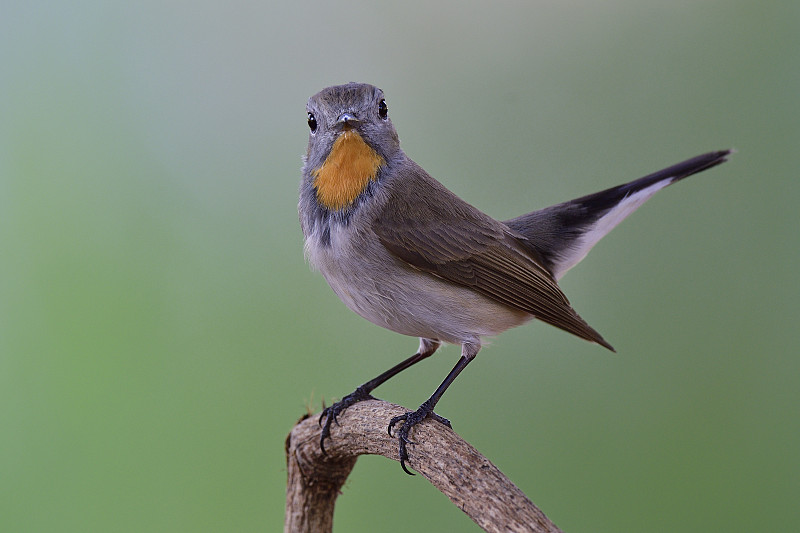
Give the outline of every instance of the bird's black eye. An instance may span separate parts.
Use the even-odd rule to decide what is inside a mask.
[[[313,134],[317,129],[318,125],[313,113],[309,112],[308,113],[308,125],[310,129],[310,130]]]
[[[378,105],[378,113],[380,118],[385,120],[388,116],[388,108],[386,103],[384,99],[381,99]]]

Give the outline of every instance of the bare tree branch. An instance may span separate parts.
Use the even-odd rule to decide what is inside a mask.
[[[397,441],[386,433],[389,419],[407,411],[404,407],[377,400],[369,400],[350,406],[339,418],[340,425],[333,424],[330,441],[326,441],[327,456],[322,454],[319,444],[320,431],[316,416],[306,416],[293,428],[286,441],[288,479],[284,533],[323,533],[332,531],[334,504],[359,455],[373,454],[399,460]],[[490,532],[556,532],[560,531],[503,473],[452,430],[437,422],[427,420],[414,427],[411,438],[418,444],[409,447],[410,459],[407,464],[427,479],[484,530]]]

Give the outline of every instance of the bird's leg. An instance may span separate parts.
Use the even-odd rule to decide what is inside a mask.
[[[358,402],[374,398],[370,393],[380,385],[399,373],[433,354],[442,343],[428,339],[420,339],[420,346],[417,353],[371,380],[358,387],[354,392],[347,395],[322,411],[318,422],[322,428],[320,439],[320,449],[325,453],[324,440],[330,436],[330,429],[333,422],[338,423],[337,417],[346,409]]]
[[[451,428],[450,421],[432,412],[441,397],[459,374],[475,357],[480,349],[480,345],[476,343],[463,343],[462,348],[462,355],[457,363],[431,397],[420,406],[418,410],[394,417],[389,423],[388,432],[391,437],[394,426],[401,421],[402,425],[397,432],[399,442],[399,456],[402,468],[408,475],[413,475],[406,467],[405,463],[409,458],[407,451],[407,444],[416,444],[409,439],[409,433],[412,427],[429,417]]]

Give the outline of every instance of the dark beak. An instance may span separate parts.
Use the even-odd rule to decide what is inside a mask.
[[[347,131],[356,127],[362,122],[356,118],[355,115],[346,112],[339,115],[337,121],[337,125],[341,127],[343,130]]]

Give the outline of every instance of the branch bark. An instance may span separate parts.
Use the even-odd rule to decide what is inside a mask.
[[[340,425],[333,424],[330,441],[326,440],[327,455],[322,454],[319,444],[320,431],[316,416],[304,416],[293,429],[286,440],[288,478],[284,533],[316,533],[332,531],[335,500],[360,454],[375,454],[399,461],[397,440],[386,434],[389,419],[408,411],[403,407],[379,400],[369,400],[350,406],[339,418]],[[489,532],[561,532],[502,472],[452,430],[437,422],[428,419],[414,427],[411,439],[418,444],[409,446],[410,459],[407,464],[428,480],[483,529]]]

